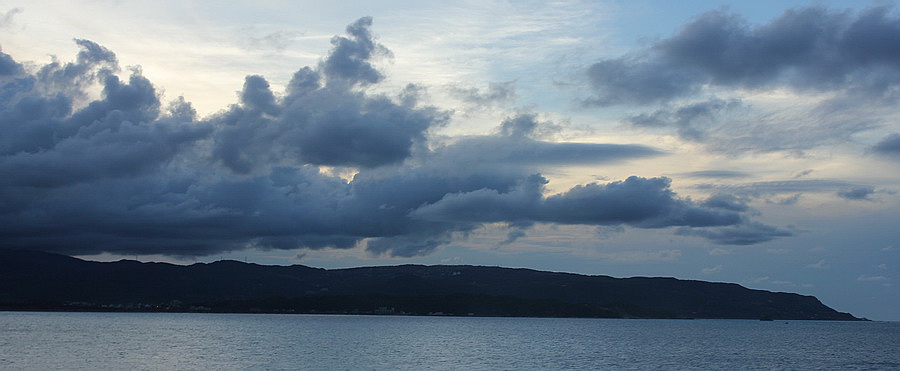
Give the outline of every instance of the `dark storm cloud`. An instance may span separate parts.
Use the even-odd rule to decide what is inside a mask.
[[[216,135],[213,156],[233,171],[243,173],[281,163],[286,159],[293,159],[293,165],[308,163],[321,165],[374,167],[399,162],[409,157],[414,146],[423,144],[426,129],[446,123],[449,115],[432,107],[417,108],[412,104],[405,105],[396,103],[386,96],[370,96],[352,88],[356,85],[367,85],[379,82],[383,77],[370,62],[376,54],[390,54],[387,49],[376,43],[369,29],[372,23],[371,16],[360,19],[347,27],[348,37],[336,36],[332,38],[333,50],[315,69],[306,66],[295,73],[282,99],[276,98],[267,81],[262,76],[247,76],[241,96],[241,104],[232,106],[229,110],[208,120],[224,128]]]
[[[449,114],[434,107],[420,107],[405,105],[382,95],[368,95],[362,92],[349,89],[344,85],[316,87],[315,71],[301,71],[289,85],[289,94],[281,103],[277,102],[266,81],[258,76],[248,76],[242,95],[242,104],[233,106],[229,110],[209,120],[222,128],[215,138],[214,157],[235,172],[242,173],[291,160],[288,164],[310,164],[336,166],[375,167],[401,162],[410,156],[415,148],[425,144],[425,134],[429,128],[444,125],[449,119]]]
[[[875,7],[859,13],[832,11],[822,7],[809,7],[788,10],[778,18],[763,26],[751,26],[738,16],[721,11],[712,11],[699,16],[673,36],[658,42],[642,52],[615,59],[601,61],[588,68],[588,77],[597,94],[591,102],[598,105],[633,104],[643,105],[664,102],[696,93],[706,86],[750,89],[784,87],[802,91],[838,90],[874,96],[892,95],[900,79],[900,20],[889,7]]]
[[[900,159],[900,134],[896,133],[892,133],[884,138],[871,148],[871,151],[877,154],[881,155],[895,158]]]
[[[384,76],[368,61],[377,54],[391,55],[389,51],[375,41],[369,29],[373,21],[372,17],[364,17],[347,26],[346,31],[349,37],[337,36],[333,37],[331,41],[333,48],[331,52],[321,64],[322,71],[330,80],[353,84],[359,84],[363,85],[376,83],[382,80]]]
[[[75,43],[81,48],[77,56],[76,61],[63,64],[55,61],[44,66],[34,74],[35,78],[48,89],[77,98],[85,98],[84,90],[96,81],[119,70],[115,53],[89,40],[75,39]]]
[[[540,175],[532,175],[514,190],[505,193],[490,189],[480,189],[472,192],[448,194],[439,201],[419,208],[411,214],[415,218],[439,221],[467,221],[490,222],[527,221],[549,223],[591,225],[615,225],[624,224],[644,228],[659,228],[673,226],[717,226],[739,224],[740,216],[735,213],[716,211],[699,207],[685,200],[678,199],[669,188],[670,181],[665,178],[650,178],[630,177],[626,180],[603,185],[594,183],[575,187],[566,192],[546,197],[542,196],[543,185],[548,182]]]
[[[11,56],[0,51],[0,76],[8,76],[17,75],[23,73],[22,67],[19,63],[15,62]]]
[[[350,38],[336,37],[331,40],[335,47],[317,69],[305,67],[296,72],[287,87],[285,96],[280,99],[275,96],[266,80],[260,76],[247,76],[241,96],[241,103],[208,120],[223,128],[215,135],[213,157],[236,173],[247,173],[277,164],[295,165],[310,164],[334,166],[375,167],[401,162],[410,156],[416,147],[425,145],[425,132],[430,128],[443,125],[449,120],[449,113],[433,107],[417,107],[414,91],[404,90],[405,97],[398,102],[384,95],[369,95],[354,89],[353,85],[377,83],[381,77],[369,60],[377,50],[389,53],[384,47],[376,44],[369,30],[372,20],[367,16],[348,26]]]
[[[120,78],[115,54],[94,42],[76,40],[81,49],[74,63],[53,62],[30,72],[9,57],[0,93],[0,248],[24,248],[82,254],[106,252],[136,254],[202,255],[237,249],[349,248],[362,245],[372,253],[405,256],[424,255],[489,223],[505,223],[511,230],[508,241],[512,243],[536,223],[659,228],[673,227],[704,228],[701,237],[726,241],[720,228],[761,228],[744,218],[738,199],[714,198],[699,204],[673,193],[667,178],[632,177],[623,181],[578,186],[554,195],[546,195],[541,170],[568,164],[601,164],[663,155],[660,151],[641,145],[548,142],[537,139],[554,126],[526,113],[505,119],[492,135],[453,138],[443,143],[428,142],[428,129],[447,124],[450,114],[434,107],[418,106],[420,87],[409,85],[395,97],[368,93],[360,88],[382,79],[368,59],[381,50],[368,30],[372,19],[365,17],[348,27],[349,37],[334,37],[332,52],[316,67],[299,68],[283,94],[276,93],[263,76],[247,76],[237,104],[199,121],[194,110],[182,97],[164,106],[151,82],[135,68],[127,79]],[[323,171],[322,165],[340,167],[336,173],[356,173],[350,181]],[[90,98],[96,85],[102,87],[100,98]]]
[[[19,79],[30,83],[19,85],[14,81],[3,88],[18,87],[22,88],[3,102],[3,109],[0,113],[0,128],[5,133],[0,145],[0,173],[12,175],[0,179],[0,184],[28,187],[55,187],[102,178],[134,175],[153,170],[171,159],[182,147],[208,135],[211,127],[183,122],[184,117],[160,116],[160,103],[152,84],[135,69],[126,83],[108,72],[115,60],[115,55],[96,44],[85,40],[77,40],[82,49],[76,63],[46,66],[38,71],[37,79],[31,76]],[[67,86],[58,94],[44,95],[40,90],[68,83],[76,86],[97,78],[102,79],[102,98],[70,114],[74,98],[64,94],[80,95]],[[95,65],[106,62],[106,67],[96,70]]]
[[[345,181],[321,175],[315,168],[275,169],[268,175],[253,178],[219,177],[205,177],[202,168],[179,171],[169,167],[166,172],[126,178],[106,179],[64,187],[31,195],[29,207],[14,213],[4,213],[0,233],[4,246],[83,253],[95,253],[101,251],[136,253],[157,253],[173,255],[200,255],[248,247],[295,248],[301,246],[318,247],[329,245],[345,247],[351,246],[359,237],[343,235],[334,203],[349,192]]]

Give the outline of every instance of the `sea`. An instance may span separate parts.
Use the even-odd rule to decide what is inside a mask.
[[[0,370],[445,370],[808,370],[900,370],[900,322],[862,322],[715,320],[584,319],[379,316],[275,314],[132,313],[6,312],[0,312]]]

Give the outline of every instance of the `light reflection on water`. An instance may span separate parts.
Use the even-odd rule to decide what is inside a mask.
[[[729,320],[647,320],[424,317],[231,314],[0,312],[0,369],[452,369],[900,369],[900,323],[875,322],[755,321]]]

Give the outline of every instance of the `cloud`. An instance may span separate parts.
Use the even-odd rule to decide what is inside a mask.
[[[819,269],[825,269],[829,268],[829,266],[824,259],[822,259],[817,262],[812,264],[807,265],[808,268]]]
[[[766,24],[753,25],[726,10],[716,10],[701,14],[670,37],[659,40],[645,48],[619,57],[597,61],[585,71],[594,96],[586,100],[589,105],[602,106],[628,105],[640,110],[626,115],[621,121],[635,129],[672,131],[683,140],[701,143],[709,151],[730,154],[784,152],[800,155],[819,146],[847,143],[858,133],[888,125],[895,120],[900,78],[900,54],[892,52],[900,47],[900,19],[891,7],[874,7],[859,12],[832,10],[818,6],[791,9]],[[773,102],[769,97],[792,95],[797,103],[789,106]],[[873,147],[875,153],[890,153],[890,142],[885,142],[886,152]]]
[[[793,177],[795,179],[801,178],[806,176],[810,174],[815,171],[812,169],[806,169],[795,174]]]
[[[514,242],[520,238],[527,236],[526,232],[520,229],[513,229],[507,234],[507,238],[499,243],[499,245],[506,245],[510,244]]]
[[[706,207],[741,212],[749,210],[746,198],[739,198],[730,194],[723,194],[719,193],[711,196],[701,204]]]
[[[22,67],[19,63],[15,62],[11,56],[0,51],[0,77],[5,76],[11,76],[21,74],[23,71]]]
[[[740,197],[717,196],[699,204],[672,191],[669,178],[630,177],[624,180],[575,186],[558,194],[546,194],[544,171],[568,164],[607,164],[664,155],[662,151],[640,144],[566,143],[542,140],[556,125],[538,120],[534,114],[519,114],[503,120],[491,135],[456,137],[439,142],[429,136],[429,130],[449,124],[450,113],[436,107],[418,105],[421,88],[409,85],[396,94],[372,93],[368,88],[384,79],[370,59],[389,53],[370,34],[371,18],[363,18],[347,27],[348,36],[333,37],[331,53],[314,67],[299,68],[281,94],[261,75],[247,75],[236,103],[202,119],[183,97],[164,104],[156,87],[135,67],[123,78],[115,53],[89,40],[75,40],[80,49],[75,61],[27,68],[3,53],[0,95],[0,231],[0,248],[36,249],[76,254],[113,253],[195,256],[248,248],[269,249],[365,248],[371,253],[398,256],[424,255],[465,236],[486,223],[503,223],[511,228],[508,241],[527,237],[527,229],[538,223],[643,228],[681,228],[679,233],[701,228],[700,236],[721,243],[747,244],[787,235],[746,219]],[[750,228],[757,239],[724,237]],[[657,257],[676,258],[675,249]]]
[[[539,164],[545,165],[556,164],[578,164],[597,163],[658,156],[663,152],[641,145],[597,144],[591,143],[562,143],[539,141],[527,138],[506,137],[498,136],[479,136],[463,138],[451,146],[443,147],[437,150],[441,156],[450,157],[478,166],[488,166],[504,163],[510,166],[527,166]],[[483,163],[478,165],[476,157],[480,157]],[[490,152],[484,149],[491,148]]]
[[[694,178],[741,178],[748,177],[751,175],[745,172],[732,170],[705,170],[701,171],[697,171],[679,174],[679,175]]]
[[[891,95],[895,86],[900,82],[900,66],[896,50],[900,50],[900,23],[889,7],[875,7],[856,14],[848,11],[832,11],[822,7],[815,6],[789,10],[766,25],[752,26],[738,16],[722,10],[710,11],[699,16],[673,36],[659,41],[644,51],[614,59],[604,60],[591,65],[586,73],[597,94],[591,102],[598,105],[659,103],[698,93],[707,86],[749,89],[775,88],[782,87],[802,92],[832,90],[836,89],[875,96]]]
[[[534,114],[519,114],[503,120],[493,135],[469,136],[458,137],[442,145],[435,145],[433,150],[425,156],[431,163],[456,164],[464,164],[468,167],[465,171],[481,170],[492,172],[499,168],[524,172],[521,176],[527,176],[539,169],[554,165],[579,164],[597,164],[660,156],[666,153],[647,146],[635,144],[614,144],[567,142],[552,142],[535,139],[555,130],[557,126],[550,122],[540,122]],[[440,165],[455,168],[455,165]]]
[[[779,237],[785,237],[794,235],[794,233],[788,230],[759,223],[752,222],[735,226],[713,229],[692,229],[682,228],[678,230],[678,234],[689,236],[696,236],[705,238],[716,244],[723,245],[749,245],[756,244],[772,240]]]
[[[790,194],[787,198],[771,201],[775,203],[788,205],[796,202],[803,193],[823,193],[834,192],[841,197],[851,199],[865,199],[875,192],[872,186],[857,184],[838,180],[820,179],[793,179],[791,180],[756,182],[726,185],[706,184],[699,184],[694,188],[714,191],[720,193],[725,193],[739,196],[756,198],[769,196]]]
[[[350,37],[336,37],[331,40],[334,48],[317,69],[305,67],[295,73],[287,88],[287,94],[282,98],[276,97],[266,80],[260,76],[247,76],[239,103],[207,121],[222,128],[214,137],[213,157],[235,172],[245,174],[265,166],[313,164],[317,165],[362,167],[369,168],[399,163],[408,158],[416,148],[425,145],[426,133],[430,128],[445,125],[450,118],[449,113],[431,106],[417,107],[416,90],[410,87],[401,92],[402,98],[399,102],[385,95],[367,95],[363,91],[355,90],[353,86],[377,83],[383,77],[368,61],[376,52],[389,53],[387,49],[375,42],[369,30],[373,19],[365,17],[347,27]]]
[[[391,52],[375,41],[370,30],[373,21],[372,17],[364,17],[347,26],[346,31],[350,37],[336,36],[331,39],[333,47],[332,51],[322,62],[320,67],[326,77],[333,82],[339,82],[352,85],[356,84],[365,85],[377,83],[385,77],[370,63],[370,59],[377,55],[389,56]]]
[[[273,30],[269,32],[259,31],[253,26],[244,27],[239,31],[244,35],[245,39],[241,41],[242,46],[252,50],[265,50],[267,49],[279,52],[283,51],[298,37],[302,35],[298,32],[282,30]]]
[[[669,188],[670,180],[663,178],[642,178],[632,176],[625,180],[602,185],[594,183],[575,187],[566,192],[546,197],[540,196],[547,181],[538,175],[532,175],[520,186],[509,192],[485,189],[464,193],[448,194],[439,201],[419,208],[410,215],[416,218],[435,221],[480,222],[486,223],[514,221],[588,225],[613,225],[624,224],[641,228],[661,228],[673,226],[714,226],[733,225],[741,222],[739,214],[706,209],[677,198]]]
[[[403,104],[383,95],[371,96],[342,84],[317,87],[316,70],[300,70],[289,85],[289,94],[282,100],[276,100],[264,78],[257,76],[248,76],[241,94],[242,102],[211,118],[211,123],[222,128],[214,138],[214,158],[237,173],[246,173],[266,165],[289,164],[310,164],[334,166],[375,167],[399,163],[411,156],[417,146],[424,146],[427,129],[444,125],[449,119],[449,114],[432,106],[422,107]]]
[[[718,265],[714,267],[704,268],[702,269],[702,273],[705,274],[709,275],[710,274],[714,274],[718,273],[722,271],[724,267],[722,265]]]
[[[538,122],[535,115],[531,114],[521,114],[514,117],[508,117],[500,124],[500,133],[504,136],[516,138],[525,138],[534,137],[538,132],[539,127],[548,128],[546,127],[553,128],[556,126],[551,123],[544,123]]]
[[[516,98],[515,87],[515,81],[506,81],[508,82],[489,83],[486,89],[480,89],[475,87],[465,88],[455,85],[451,85],[447,87],[452,95],[461,100],[472,108],[477,109],[484,109],[496,105],[511,102]]]
[[[884,138],[871,148],[871,151],[877,154],[889,157],[900,159],[900,134],[896,133],[892,133]]]
[[[765,201],[768,203],[778,205],[786,206],[795,205],[799,201],[802,196],[802,193],[797,193],[792,195],[772,198]]]
[[[871,200],[871,196],[877,193],[891,193],[891,191],[883,190],[876,190],[874,186],[857,184],[838,180],[818,179],[791,179],[793,180],[757,182],[727,185],[703,184],[697,185],[696,188],[710,190],[717,192],[708,202],[721,202],[720,197],[726,197],[720,195],[735,195],[745,202],[750,198],[766,198],[766,202],[783,205],[791,205],[796,203],[804,193],[827,193],[832,192],[842,198],[849,200]],[[781,196],[769,199],[772,196]]]
[[[605,240],[610,239],[616,236],[625,232],[625,228],[621,226],[597,226],[594,231],[597,238],[601,240]]]
[[[811,108],[805,105],[776,109],[745,104],[736,99],[726,100],[714,98],[704,101],[667,104],[655,110],[626,117],[623,121],[630,126],[638,128],[674,131],[681,139],[703,144],[706,150],[734,155],[749,152],[764,153],[782,151],[799,154],[822,145],[843,143],[851,140],[853,135],[883,125],[881,121],[888,120],[890,106],[876,107],[863,103],[845,104],[839,109],[826,107],[826,103]],[[829,104],[837,106],[836,101]]]
[[[641,114],[627,118],[626,122],[638,127],[674,127],[681,138],[694,141],[704,141],[710,127],[717,124],[722,113],[740,108],[743,104],[738,100],[727,101],[719,99],[712,99],[704,102],[693,103],[679,107],[667,107],[648,114]]]
[[[850,200],[871,200],[870,196],[875,193],[874,187],[870,186],[863,186],[861,187],[855,187],[838,191],[837,194],[839,197]]]
[[[0,15],[0,28],[4,28],[12,25],[13,19],[16,15],[23,12],[23,9],[17,7],[11,9]]]
[[[76,40],[82,48],[77,62],[60,65],[56,63],[42,67],[35,76],[28,76],[6,85],[4,90],[19,87],[3,101],[3,109],[0,113],[0,128],[5,134],[0,144],[0,174],[8,174],[0,181],[2,185],[33,188],[58,187],[92,180],[136,175],[152,171],[172,159],[181,148],[208,136],[212,129],[208,125],[193,123],[193,117],[182,114],[191,109],[183,102],[162,115],[156,91],[147,79],[140,74],[140,70],[134,70],[126,83],[109,73],[116,68],[114,54],[94,43],[83,40]],[[83,93],[76,89],[90,80],[102,80],[102,98],[72,113],[74,102]],[[42,94],[42,89],[51,89],[67,83],[59,94]]]

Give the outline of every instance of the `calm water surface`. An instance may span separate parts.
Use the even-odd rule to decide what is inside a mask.
[[[0,312],[0,369],[342,369],[355,370],[378,369],[708,369],[849,369],[900,370],[900,322],[851,322],[707,320],[646,320],[342,316],[235,314],[107,313]]]

